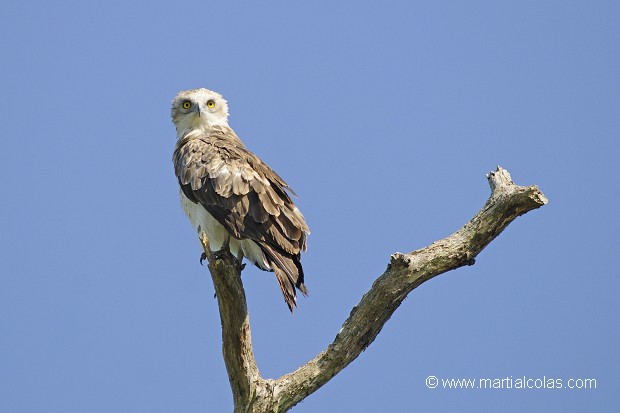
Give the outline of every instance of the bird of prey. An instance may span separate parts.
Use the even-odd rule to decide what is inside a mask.
[[[262,270],[274,272],[290,312],[296,305],[296,289],[307,295],[299,252],[306,250],[306,239],[309,229],[302,214],[294,204],[287,192],[296,195],[285,181],[256,155],[249,151],[228,124],[228,106],[222,95],[207,89],[200,88],[181,92],[172,100],[171,116],[176,128],[178,139],[173,156],[174,169],[180,185],[181,206],[201,239],[206,235],[211,251],[218,251],[227,246],[232,254],[240,260],[245,257]]]

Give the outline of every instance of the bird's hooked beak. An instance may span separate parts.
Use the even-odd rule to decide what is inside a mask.
[[[195,110],[199,117],[201,117],[201,109],[199,104],[197,103],[195,106]]]

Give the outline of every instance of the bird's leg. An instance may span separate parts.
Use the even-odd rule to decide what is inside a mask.
[[[228,235],[224,241],[222,246],[219,251],[215,251],[211,253],[211,257],[209,259],[212,257],[216,259],[226,259],[235,261],[236,265],[238,266],[240,271],[244,269],[245,265],[246,264],[242,264],[243,257],[243,252],[241,248],[239,250],[236,255],[237,256],[233,255],[230,249],[230,235]]]
[[[230,250],[229,246],[230,242],[230,235],[228,235],[225,239],[219,251],[213,251],[212,256],[216,259],[223,259],[226,255],[227,253],[230,254]]]
[[[242,263],[244,257],[243,252],[244,251],[240,248],[238,252],[236,257],[240,271],[242,271],[245,267],[245,263]]]

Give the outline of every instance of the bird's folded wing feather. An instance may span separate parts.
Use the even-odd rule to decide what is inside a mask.
[[[295,255],[306,248],[306,235],[310,232],[303,216],[293,203],[286,190],[294,194],[282,178],[257,157],[248,150],[230,128],[215,127],[209,131],[191,132],[178,141],[173,157],[175,172],[184,194],[192,201],[200,204],[235,237],[241,239],[248,238],[267,245],[273,250]]]

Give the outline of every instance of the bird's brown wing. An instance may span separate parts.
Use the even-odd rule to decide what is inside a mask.
[[[237,239],[251,239],[259,245],[274,271],[289,309],[296,307],[296,288],[307,295],[299,253],[306,248],[306,239],[309,229],[302,214],[293,203],[286,190],[291,190],[283,179],[243,145],[232,129],[224,127],[213,127],[210,131],[192,132],[178,140],[173,157],[175,172],[183,193],[193,202],[200,204]]]

